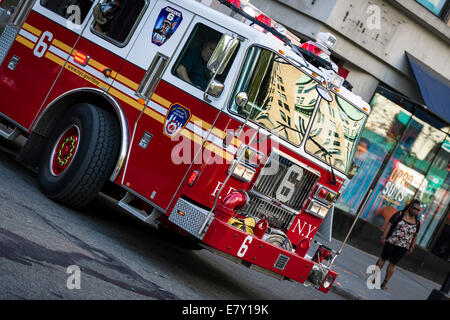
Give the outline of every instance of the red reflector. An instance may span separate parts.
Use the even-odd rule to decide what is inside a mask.
[[[75,53],[73,57],[75,62],[84,66],[86,65],[90,57],[83,53],[78,51],[78,52]]]
[[[319,197],[323,199],[325,199],[328,193],[328,191],[327,190],[322,188],[319,192],[318,194],[318,198]]]
[[[240,8],[240,0],[227,0],[227,2],[228,2],[235,6],[235,7]]]
[[[196,180],[199,173],[199,171],[195,170],[191,173],[191,174],[188,180],[188,185],[191,186],[195,183]]]
[[[262,14],[260,14],[256,19],[261,22],[268,26],[271,26],[271,19],[268,17]]]

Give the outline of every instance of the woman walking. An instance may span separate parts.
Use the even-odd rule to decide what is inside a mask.
[[[390,263],[387,268],[385,279],[381,285],[381,289],[385,291],[387,290],[387,285],[394,272],[399,261],[406,253],[409,254],[413,253],[420,227],[420,222],[418,216],[420,209],[420,201],[414,198],[405,209],[398,212],[392,216],[381,238],[381,243],[384,245],[382,253],[376,264],[379,268],[381,270],[388,259]]]

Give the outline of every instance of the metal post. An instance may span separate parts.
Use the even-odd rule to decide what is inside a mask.
[[[365,201],[361,207],[357,215],[354,220],[352,225],[345,238],[341,245],[340,249],[336,252],[336,254],[331,261],[331,262],[328,267],[329,269],[333,265],[336,258],[343,250],[343,249],[351,234],[364,209],[366,204],[370,197],[373,190],[374,189],[371,189]]]

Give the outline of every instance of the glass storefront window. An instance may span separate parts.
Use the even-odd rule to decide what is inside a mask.
[[[438,127],[442,128],[442,125],[430,125],[430,116],[421,109],[417,109],[409,122],[407,128],[388,163],[376,185],[370,199],[365,207],[362,218],[370,221],[380,226],[384,225],[389,214],[403,208],[414,197],[419,190],[446,136]],[[424,122],[425,118],[429,122]]]
[[[400,106],[389,99],[379,90],[375,95],[371,102],[372,111],[369,116],[359,144],[355,152],[354,162],[358,169],[355,175],[348,184],[336,205],[340,209],[355,214],[358,209],[383,163],[393,150],[410,120],[411,114]]]
[[[448,0],[415,0],[419,3],[438,16],[441,16],[446,7]]]
[[[361,218],[382,228],[386,226],[388,221],[393,214],[404,207],[413,198],[419,199],[422,204],[422,211],[420,217],[422,224],[417,243],[421,247],[432,249],[438,233],[448,221],[448,210],[450,202],[450,149],[449,124],[440,120],[424,109],[392,91],[380,86],[371,101],[372,111],[370,115],[355,154],[354,162],[358,169],[343,191],[336,205],[338,209],[354,214],[358,214],[358,209],[362,210]],[[367,201],[362,208],[363,202],[367,197]]]
[[[423,181],[416,196],[422,203],[424,208],[421,214],[421,229],[418,237],[417,244],[423,247],[429,248],[435,232],[445,217],[450,200],[449,192],[450,188],[449,160],[450,158],[450,137],[447,138],[436,156],[426,177]]]

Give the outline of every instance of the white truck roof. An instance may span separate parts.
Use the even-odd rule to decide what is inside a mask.
[[[254,43],[271,49],[282,54],[284,52],[285,56],[292,58],[304,67],[311,71],[305,70],[310,76],[313,72],[319,75],[324,73],[319,69],[303,60],[290,46],[280,39],[268,32],[264,32],[244,22],[246,19],[243,17],[240,18],[229,15],[232,11],[217,1],[211,1],[209,6],[197,0],[187,0],[179,1],[169,0],[169,1],[194,13],[215,24],[219,24],[224,28]],[[338,92],[334,92],[354,105],[360,110],[366,114],[370,113],[370,105],[359,96],[344,87],[340,87]]]

